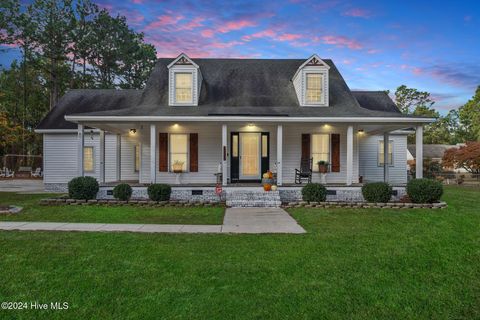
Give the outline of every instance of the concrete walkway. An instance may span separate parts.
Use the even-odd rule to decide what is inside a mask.
[[[26,230],[30,231],[34,230],[49,231],[79,231],[102,232],[134,232],[157,233],[305,233],[305,230],[291,217],[282,209],[276,208],[230,208],[226,210],[223,225],[180,225],[158,224],[118,224],[84,223],[46,222],[0,222],[0,230]]]

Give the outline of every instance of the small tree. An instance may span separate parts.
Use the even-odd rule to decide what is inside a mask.
[[[463,168],[468,172],[477,174],[480,173],[480,142],[476,141],[475,142],[467,142],[465,146],[461,146],[458,148],[451,148],[446,150],[442,160],[442,164],[444,168]]]

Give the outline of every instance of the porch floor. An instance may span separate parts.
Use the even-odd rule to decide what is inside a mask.
[[[103,183],[100,184],[101,187],[113,187],[121,183],[127,183],[133,187],[148,187],[149,184],[139,183],[138,181],[130,180],[123,181],[115,181]],[[182,183],[180,184],[169,184],[173,187],[193,187],[197,188],[202,187],[214,187],[217,185],[214,183]],[[228,183],[226,187],[245,187],[249,188],[254,187],[260,187],[263,185],[259,182],[240,182],[238,183]],[[326,186],[329,187],[347,187],[346,183],[327,183]],[[284,183],[281,187],[301,187],[307,184]],[[354,183],[348,187],[360,187],[364,185],[361,183]]]

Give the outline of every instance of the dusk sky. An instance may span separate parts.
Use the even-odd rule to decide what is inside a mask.
[[[174,57],[183,51],[191,57],[282,58],[307,58],[315,52],[321,57],[332,59],[342,73],[351,89],[383,90],[388,89],[392,91],[401,84],[431,92],[436,102],[435,107],[443,113],[464,104],[473,94],[476,86],[480,84],[480,1],[344,1],[340,0],[314,1],[303,0],[230,2],[226,1],[171,1],[137,0],[123,1],[103,0],[97,4],[115,14],[125,15],[131,28],[145,33],[146,40],[156,46],[159,57]],[[16,54],[12,52],[2,53],[1,64],[6,66]]]

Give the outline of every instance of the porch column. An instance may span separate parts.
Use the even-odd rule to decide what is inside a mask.
[[[151,123],[150,128],[150,182],[152,183],[156,183],[156,125]]]
[[[278,126],[277,124],[277,186],[281,186],[283,182],[283,172],[282,168],[283,164],[283,149],[282,151],[283,145],[283,126],[279,124]]]
[[[121,136],[122,135],[118,134],[116,136],[116,165],[117,163],[116,170],[116,181],[121,181]]]
[[[384,182],[388,182],[389,180],[389,165],[388,160],[389,140],[389,136],[388,132],[386,132],[384,133],[383,142],[383,148],[384,158],[383,160],[384,164],[383,168],[384,174]]]
[[[227,158],[227,126],[226,124],[222,124],[222,185],[225,186],[227,185]]]
[[[99,135],[99,140],[100,138],[99,145],[99,153],[100,163],[99,178],[99,182],[101,183],[105,183],[105,132],[104,130],[100,130]]]
[[[346,155],[347,159],[346,168],[346,182],[347,186],[352,184],[353,164],[353,126],[349,125],[347,129],[347,150]]]
[[[83,176],[84,174],[84,127],[82,124],[78,124],[78,146],[77,165],[78,163],[77,172],[78,176]]]
[[[416,127],[416,156],[415,160],[416,166],[416,178],[419,179],[423,178],[423,126],[420,125]]]

